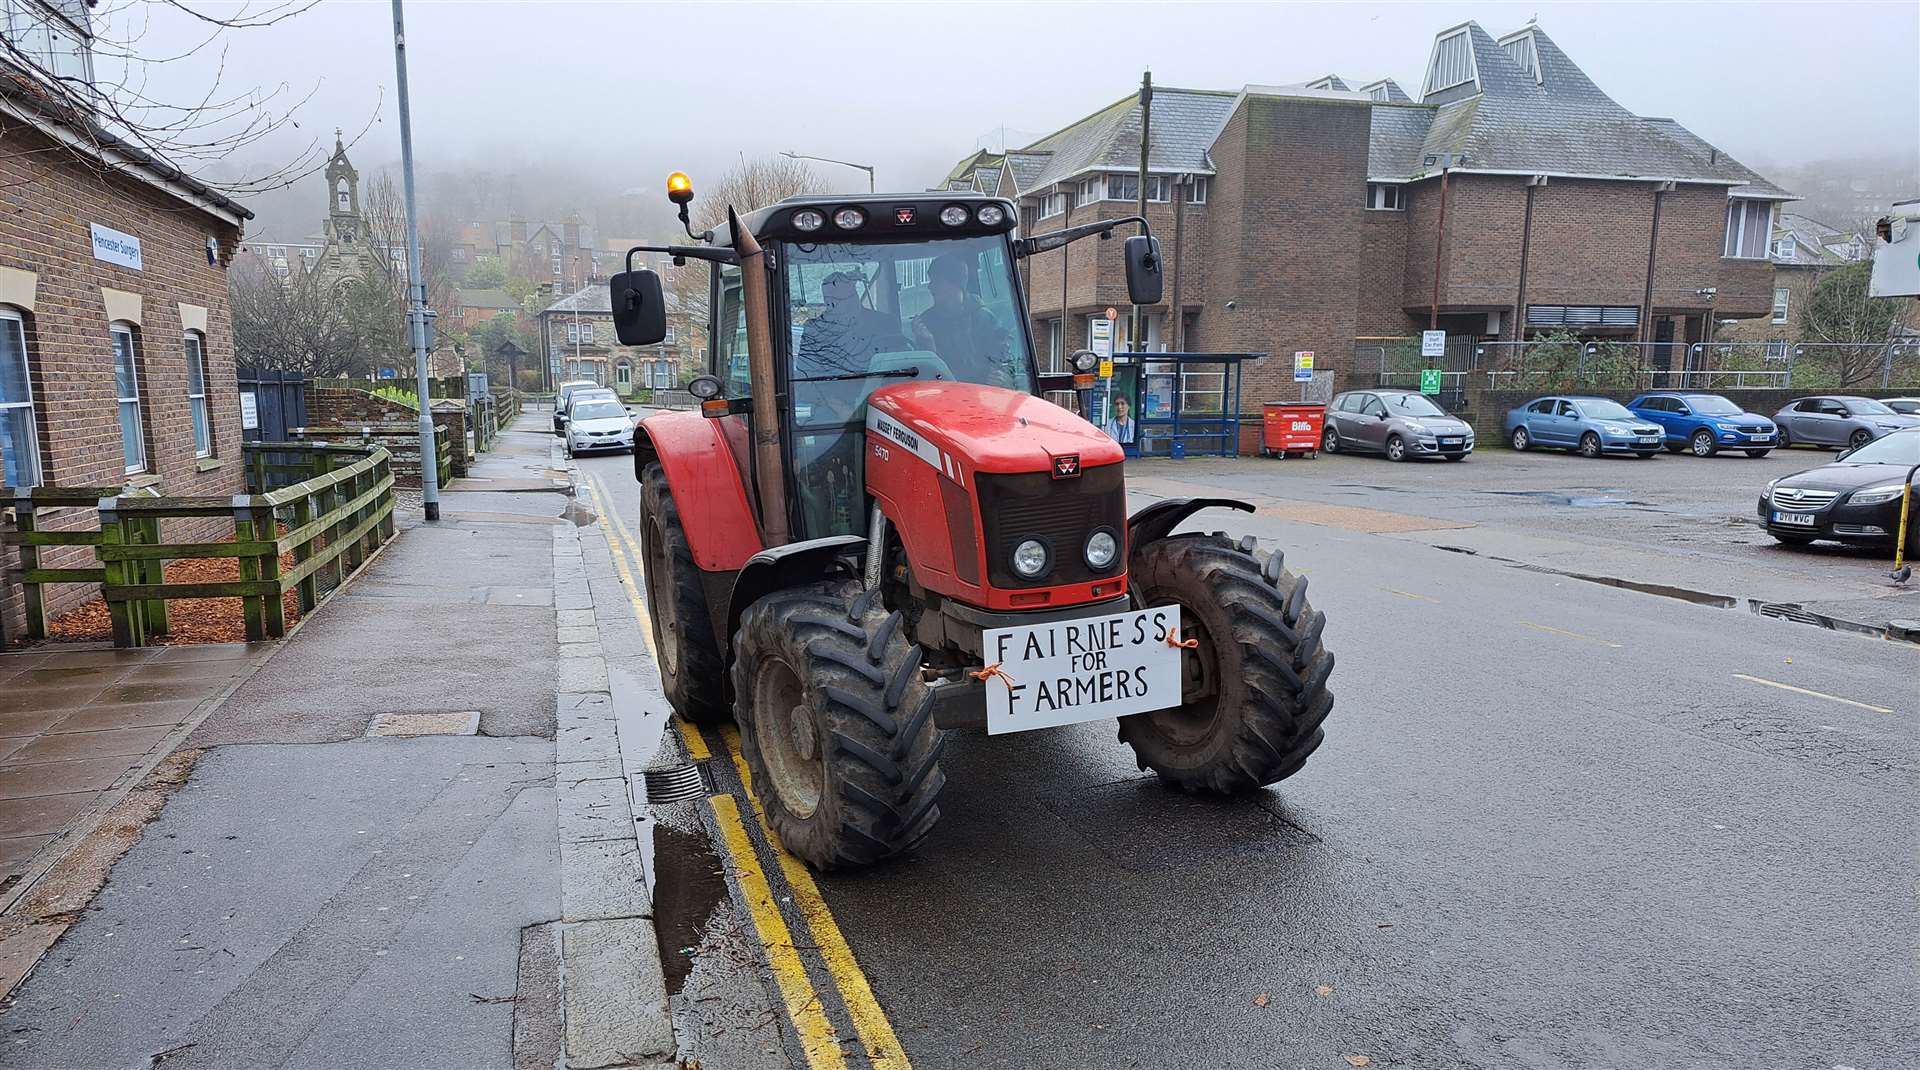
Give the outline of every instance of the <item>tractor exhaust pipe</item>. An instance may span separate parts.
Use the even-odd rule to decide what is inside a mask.
[[[743,307],[747,325],[753,449],[764,542],[769,548],[790,542],[781,441],[781,427],[776,395],[770,303],[761,245],[748,229],[742,226],[732,205],[728,206],[728,222],[741,272]]]

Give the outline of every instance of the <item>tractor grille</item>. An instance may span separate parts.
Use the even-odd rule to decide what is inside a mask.
[[[983,521],[989,583],[1000,589],[1052,586],[1093,580],[1120,572],[1124,562],[1126,521],[1122,464],[1116,463],[1086,469],[1080,477],[1054,480],[1048,472],[1007,475],[980,473],[976,476]],[[1034,580],[1026,580],[1013,573],[1010,562],[1014,547],[1027,538],[1039,538],[1048,545],[1053,563],[1049,573]],[[1121,551],[1114,566],[1103,572],[1094,572],[1084,562],[1083,549],[1087,537],[1101,526],[1110,529],[1121,542]]]

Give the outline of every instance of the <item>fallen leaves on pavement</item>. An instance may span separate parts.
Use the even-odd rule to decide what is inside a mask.
[[[1331,995],[1334,991],[1332,987],[1327,985],[1322,984],[1315,987],[1314,991],[1318,995],[1323,997]]]
[[[1371,1058],[1365,1055],[1347,1054],[1342,1057],[1350,1066],[1357,1067],[1367,1067],[1371,1065]]]
[[[1270,1004],[1270,995],[1265,992],[1261,992],[1254,997],[1253,1001],[1256,1006],[1264,1008]]]

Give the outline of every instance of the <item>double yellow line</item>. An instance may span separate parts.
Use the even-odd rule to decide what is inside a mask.
[[[911,1070],[911,1065],[853,953],[805,864],[779,846],[754,795],[751,771],[743,757],[737,732],[729,725],[719,733],[744,790],[753,819],[778,866],[778,881],[766,873],[735,796],[722,792],[708,798],[726,855],[785,1007],[811,1070],[843,1070],[847,1065],[843,1042],[812,982],[776,895],[776,884],[782,884],[847,1011],[870,1065],[881,1070]],[[612,505],[614,495],[591,473],[581,474],[608,533],[614,565],[625,588],[648,652],[658,661],[639,577],[643,577],[644,557],[634,536]],[[675,716],[674,722],[691,758],[698,761],[710,760],[713,751],[700,730]]]

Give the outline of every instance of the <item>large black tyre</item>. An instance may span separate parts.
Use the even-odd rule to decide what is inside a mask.
[[[715,639],[705,592],[663,466],[653,462],[642,473],[642,540],[644,582],[661,683],[669,701],[682,718],[697,725],[723,722],[731,713],[725,690],[725,665]]]
[[[1183,705],[1120,719],[1119,738],[1133,747],[1141,768],[1151,768],[1163,781],[1187,791],[1243,792],[1278,781],[1297,772],[1323,739],[1322,726],[1334,699],[1326,684],[1335,660],[1320,642],[1325,618],[1306,601],[1307,579],[1284,570],[1281,554],[1256,554],[1250,537],[1238,544],[1219,533],[1170,537],[1136,549],[1130,561],[1129,583],[1137,606],[1180,605],[1182,635],[1200,644],[1183,655],[1183,696],[1192,696]]]
[[[903,616],[879,605],[877,592],[865,592],[852,580],[829,580],[773,593],[753,604],[743,616],[735,641],[734,682],[742,746],[764,814],[784,848],[821,870],[863,867],[910,850],[926,837],[939,818],[938,798],[945,782],[939,763],[946,735],[933,722],[933,697],[922,676],[922,651],[902,634]]]

